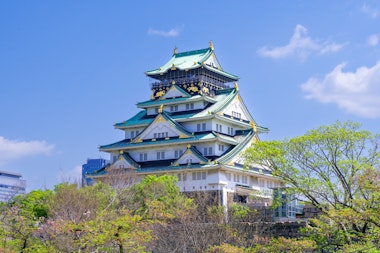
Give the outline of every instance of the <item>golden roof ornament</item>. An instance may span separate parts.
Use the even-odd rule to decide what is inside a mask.
[[[188,143],[187,148],[190,149],[191,147],[190,143],[189,145]]]
[[[179,48],[175,47],[173,51],[173,55],[176,55],[177,53],[177,49]]]
[[[234,86],[237,92],[239,89],[237,82],[234,82]]]
[[[158,113],[162,113],[163,111],[163,104],[161,104],[158,110]]]
[[[121,155],[125,152],[122,150],[120,150],[119,153]]]
[[[214,50],[213,42],[211,41],[210,40],[209,45],[210,49],[213,50]]]
[[[250,124],[254,131],[255,132],[257,132],[257,128],[254,122],[252,121],[251,120]]]

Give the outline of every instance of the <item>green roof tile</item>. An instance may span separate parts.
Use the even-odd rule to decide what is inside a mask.
[[[204,64],[206,60],[214,54],[214,50],[211,48],[207,48],[205,49],[195,50],[181,53],[177,53],[173,54],[172,58],[165,64],[159,68],[145,72],[146,75],[152,77],[163,74],[173,68],[173,67],[180,70],[186,70],[199,68],[204,67],[211,71],[226,77],[233,79],[230,81],[236,81],[240,78],[237,76],[226,72],[221,69],[219,64],[215,67],[208,66]]]

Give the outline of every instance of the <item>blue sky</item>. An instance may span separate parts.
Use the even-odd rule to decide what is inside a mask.
[[[20,172],[27,181],[28,190],[50,188],[63,181],[77,179],[82,164],[89,158],[108,158],[107,154],[98,151],[98,146],[121,140],[124,133],[113,128],[113,124],[129,118],[137,112],[136,103],[150,98],[149,79],[144,75],[144,71],[159,67],[169,60],[175,46],[180,52],[208,47],[210,39],[214,44],[216,54],[224,70],[240,77],[239,88],[245,102],[258,124],[270,128],[269,134],[260,136],[262,140],[282,139],[304,134],[309,129],[340,121],[352,120],[361,123],[364,129],[379,133],[380,115],[380,3],[376,1],[207,1],[77,1],[14,1],[0,1],[0,170]]]

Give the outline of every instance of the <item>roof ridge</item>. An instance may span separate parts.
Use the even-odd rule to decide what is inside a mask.
[[[246,146],[247,144],[255,134],[256,133],[252,130],[254,129],[250,129],[249,133],[247,135],[245,139],[241,142],[233,148],[232,148],[230,152],[229,152],[217,159],[215,160],[222,163],[228,161],[231,157],[237,155],[242,149],[242,148]]]
[[[171,123],[176,127],[177,127],[177,129],[184,133],[188,135],[192,135],[192,133],[187,130],[180,124],[170,117],[167,112],[163,111],[161,114],[165,117],[165,119],[169,121]]]
[[[211,48],[208,47],[208,48],[199,49],[195,50],[187,51],[179,53],[177,53],[173,56],[176,57],[181,57],[197,54],[201,54],[209,52],[207,51],[212,51]]]

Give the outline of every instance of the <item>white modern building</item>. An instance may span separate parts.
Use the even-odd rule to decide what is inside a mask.
[[[25,194],[26,188],[26,181],[22,179],[22,175],[20,174],[9,172],[4,171],[0,171],[0,202],[7,202],[13,197],[20,194]]]
[[[259,140],[259,134],[269,130],[258,125],[245,105],[237,83],[239,77],[223,70],[215,54],[211,41],[210,46],[204,49],[178,53],[176,49],[168,62],[159,68],[145,72],[151,81],[152,94],[150,99],[137,104],[139,111],[132,117],[113,126],[117,129],[124,132],[124,138],[114,143],[100,146],[100,150],[110,154],[111,164],[89,175],[96,180],[103,180],[109,171],[134,171],[137,176],[171,174],[177,176],[180,189],[184,192],[203,191],[212,191],[218,194],[221,202],[225,205],[230,201],[250,202],[249,196],[260,196],[264,201],[269,201],[272,197],[272,189],[281,185],[281,181],[272,176],[270,169],[260,168],[244,168],[244,162],[240,156],[241,152]]]

